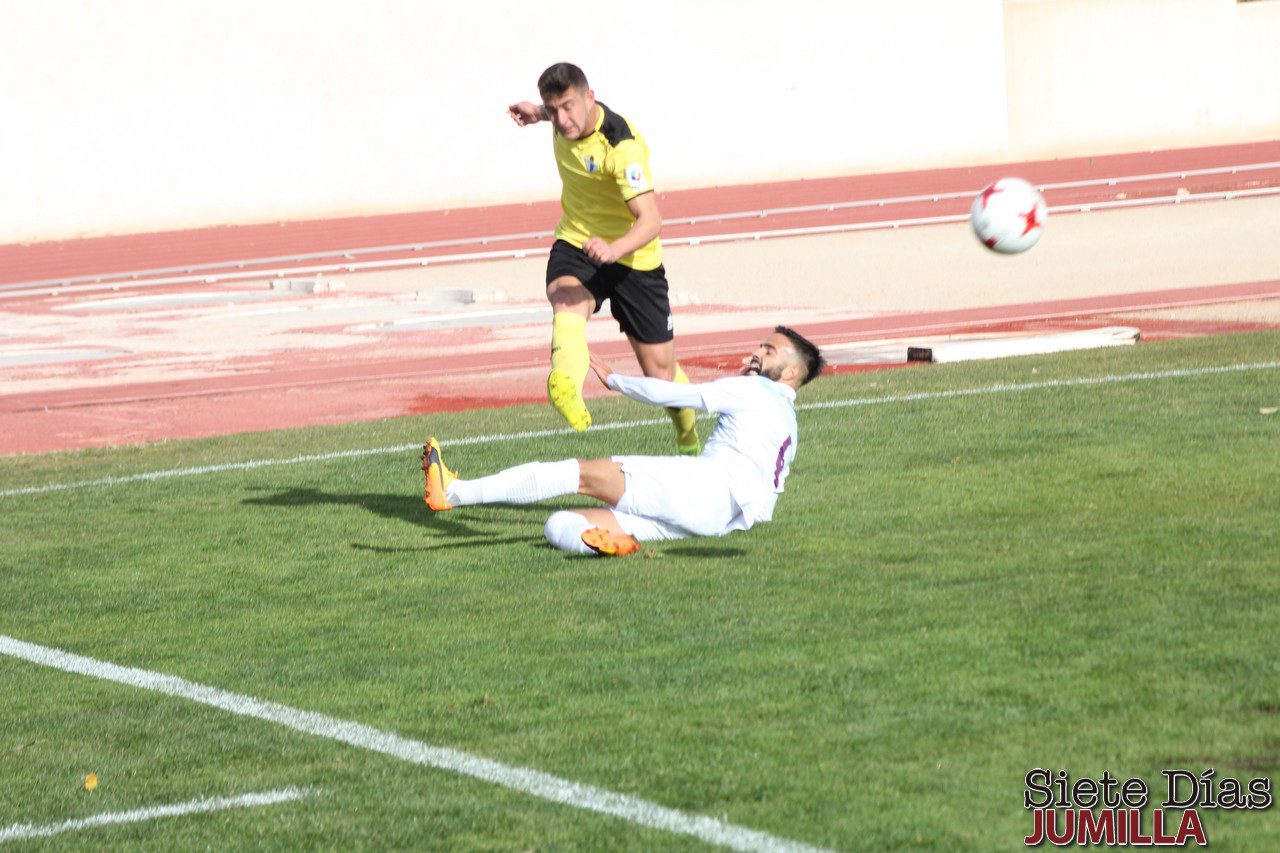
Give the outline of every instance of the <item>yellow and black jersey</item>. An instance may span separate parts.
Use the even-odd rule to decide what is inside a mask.
[[[625,202],[654,189],[649,166],[647,145],[626,119],[615,113],[602,103],[598,102],[599,116],[592,133],[571,142],[553,130],[554,153],[563,186],[561,202],[563,214],[556,228],[556,237],[581,249],[590,237],[597,236],[611,242],[623,236],[636,221]],[[656,238],[630,255],[620,258],[618,262],[633,269],[645,271],[657,268],[662,262],[660,241]]]

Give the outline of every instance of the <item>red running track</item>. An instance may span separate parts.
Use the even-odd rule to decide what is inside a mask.
[[[546,348],[452,356],[447,345],[432,357],[379,358],[348,351],[272,353],[270,364],[235,373],[214,359],[205,376],[192,380],[124,384],[0,395],[0,453],[34,452],[173,438],[194,437],[541,401],[545,373]],[[423,241],[461,240],[481,235],[549,229],[558,215],[558,203],[547,203],[126,236],[0,248],[0,293],[27,281],[194,264],[224,264],[237,259]],[[1247,145],[694,190],[662,194],[663,214],[669,219],[741,210],[831,204],[858,200],[971,191],[1000,176],[1013,173],[1040,184],[1280,161],[1280,141]],[[839,320],[804,327],[821,344],[891,337],[1018,329],[1071,328],[1091,317],[1106,325],[1108,314],[1152,308],[1280,297],[1280,280],[1041,303]],[[1088,202],[1115,196],[1168,195],[1179,186],[1208,191],[1280,184],[1280,170],[1157,180],[1114,187],[1064,188],[1055,203]],[[696,380],[732,368],[738,354],[753,345],[766,329],[749,329],[680,337],[678,348]],[[881,207],[787,214],[786,227],[860,220],[840,217],[885,218]],[[1244,329],[1242,325],[1151,323],[1144,330],[1163,336]],[[722,220],[685,226],[691,235],[745,231],[744,220]],[[968,199],[921,203],[919,216],[967,209]],[[621,343],[601,348],[608,355],[626,350]],[[899,218],[910,205],[897,205],[892,218]],[[548,413],[548,427],[559,426],[553,413]]]
[[[364,217],[223,227],[41,243],[0,245],[0,286],[71,278],[109,276],[147,270],[199,268],[237,270],[236,262],[255,259],[323,255],[306,263],[342,262],[345,251],[409,244],[453,242],[448,246],[358,256],[361,261],[428,257],[466,252],[510,250],[550,245],[547,237],[497,241],[481,245],[457,244],[474,238],[551,231],[559,215],[558,201],[432,211]],[[842,203],[909,196],[972,192],[1000,177],[1013,173],[1039,185],[1280,161],[1280,141],[1129,154],[672,191],[658,194],[665,220],[705,217],[706,221],[664,226],[667,239],[736,233],[765,227],[760,219],[715,220],[715,216],[733,212]],[[1217,192],[1280,186],[1280,167],[1239,173],[1166,178],[1110,187],[1067,188],[1045,192],[1050,205],[1083,204],[1112,200],[1122,193],[1130,199],[1174,194],[1180,187],[1193,192]],[[970,200],[959,199],[770,215],[768,228],[798,228],[966,213]],[[247,270],[282,266],[277,262],[244,265]]]
[[[449,357],[447,344],[439,358],[326,362],[322,353],[296,368],[186,380],[6,395],[0,397],[0,454],[43,451],[176,438],[197,437],[539,402],[544,399],[546,347]],[[1049,331],[1115,324],[1107,315],[1141,310],[1280,297],[1280,280],[1268,281],[991,307],[857,318],[805,325],[804,332],[822,345],[851,341],[978,332]],[[771,328],[761,327],[680,337],[679,353],[695,382],[735,369],[740,355],[753,347]],[[1148,338],[1217,333],[1269,327],[1264,325],[1162,322],[1138,324]],[[607,357],[625,356],[628,348],[622,341],[598,348]],[[548,408],[547,428],[561,426],[557,416]],[[603,393],[593,385],[587,396]]]

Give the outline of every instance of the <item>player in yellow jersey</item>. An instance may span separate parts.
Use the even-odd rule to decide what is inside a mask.
[[[621,331],[627,335],[644,375],[675,382],[689,381],[675,359],[668,289],[659,239],[661,220],[649,168],[647,145],[627,120],[596,99],[580,67],[560,62],[545,70],[537,82],[542,104],[525,101],[510,106],[508,112],[519,127],[547,120],[553,124],[553,149],[562,184],[561,213],[546,273],[547,295],[554,311],[548,393],[552,403],[574,430],[585,431],[592,420],[581,393],[590,366],[585,330],[587,320],[607,298]],[[667,409],[675,426],[678,452],[695,455],[701,450],[692,409]]]

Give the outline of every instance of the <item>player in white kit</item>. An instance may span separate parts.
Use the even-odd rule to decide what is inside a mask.
[[[438,442],[433,437],[424,448],[423,469],[426,474],[425,502],[435,511],[483,503],[530,503],[573,493],[595,497],[610,507],[556,512],[547,521],[544,534],[555,547],[574,553],[620,555],[636,552],[643,541],[722,535],[770,520],[794,458],[798,439],[794,403],[797,389],[818,375],[825,363],[816,346],[792,330],[780,325],[744,362],[744,375],[698,384],[682,384],[652,378],[621,376],[593,354],[591,365],[597,376],[610,388],[640,402],[666,407],[685,407],[721,415],[700,456],[618,456],[589,460],[526,463],[477,480],[461,480],[444,466]]]

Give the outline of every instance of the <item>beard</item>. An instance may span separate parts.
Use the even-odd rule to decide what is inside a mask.
[[[774,381],[778,381],[782,372],[782,368],[778,366],[766,369],[763,368],[759,359],[752,357],[743,370],[742,375],[747,376],[753,376],[758,375]]]

